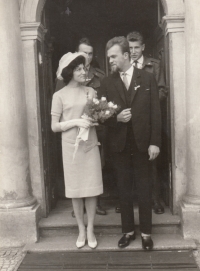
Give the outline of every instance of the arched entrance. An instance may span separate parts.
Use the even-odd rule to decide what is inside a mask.
[[[45,88],[45,84],[42,70],[42,66],[45,62],[45,66],[46,76],[50,72],[47,57],[50,48],[45,47],[45,38],[46,30],[44,26],[45,19],[42,13],[46,0],[34,1],[22,0],[20,10],[21,31],[24,49],[24,62],[26,95],[28,112],[29,146],[31,174],[31,178],[34,195],[41,204],[44,216],[48,214],[49,210],[48,200],[47,199],[51,194],[48,182],[51,174],[48,175],[47,167],[49,162],[44,158],[50,156],[48,152],[44,152],[46,141],[43,140],[43,136],[47,131],[47,127],[42,127],[43,120],[41,116],[45,116],[44,108],[45,104],[41,104],[42,97],[41,89]],[[166,56],[165,55],[166,65],[166,75],[167,83],[170,89],[170,96],[169,100],[171,105],[170,115],[171,123],[171,163],[168,171],[172,174],[170,186],[172,189],[171,206],[175,214],[178,208],[178,203],[185,192],[186,183],[184,171],[185,159],[183,146],[179,143],[180,133],[183,141],[185,141],[180,124],[180,117],[184,121],[185,111],[177,101],[179,93],[175,90],[180,86],[184,89],[184,84],[180,76],[184,72],[180,67],[184,68],[184,64],[177,67],[175,63],[176,52],[180,50],[184,39],[184,29],[183,2],[180,0],[175,4],[168,0],[162,0],[159,4],[159,17],[158,23],[165,33],[164,40]],[[158,30],[157,37],[157,43],[158,47],[153,49],[158,52],[160,47],[159,42],[161,37]],[[177,120],[177,113],[180,109],[183,113]],[[50,90],[49,95],[53,86],[48,86]]]

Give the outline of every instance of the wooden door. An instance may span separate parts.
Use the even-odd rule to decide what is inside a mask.
[[[38,65],[38,73],[39,95],[40,106],[41,124],[42,140],[43,162],[44,177],[45,185],[45,189],[44,193],[46,201],[46,217],[51,209],[55,206],[57,198],[56,188],[56,184],[58,172],[57,157],[57,150],[56,135],[52,132],[51,127],[51,105],[52,97],[54,90],[52,76],[52,63],[51,65],[52,50],[53,50],[50,36],[47,30],[47,34],[42,42],[37,41],[36,47],[37,45]],[[43,25],[47,27],[45,20],[43,14]]]
[[[162,140],[161,151],[160,155],[158,159],[158,175],[161,182],[161,196],[167,206],[168,204],[172,209],[172,192],[173,186],[172,188],[171,173],[171,148],[170,125],[170,105],[169,100],[170,102],[169,94],[170,96],[169,85],[169,73],[168,69],[169,65],[168,48],[168,41],[165,36],[162,29],[158,26],[155,31],[154,35],[155,41],[153,56],[160,60],[162,69],[164,70],[164,73],[166,85],[166,90],[168,91],[168,95],[166,99],[160,102],[161,107],[162,127]]]

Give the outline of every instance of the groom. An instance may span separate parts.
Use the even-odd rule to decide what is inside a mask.
[[[158,156],[159,152],[161,138],[161,130],[160,109],[157,85],[153,75],[149,73],[134,67],[130,64],[129,44],[125,37],[116,37],[108,41],[106,49],[112,74],[103,80],[99,92],[99,98],[103,96],[109,100],[121,106],[120,112],[118,115],[107,120],[105,124],[108,129],[108,144],[110,148],[113,166],[119,193],[121,212],[121,219],[123,236],[117,244],[121,248],[128,246],[131,240],[134,240],[136,236],[135,231],[133,205],[133,181],[131,177],[132,168],[133,169],[138,195],[139,214],[142,245],[144,249],[149,250],[153,249],[153,242],[151,238],[152,217],[151,202],[151,192],[152,185],[149,176],[149,171],[151,163]]]

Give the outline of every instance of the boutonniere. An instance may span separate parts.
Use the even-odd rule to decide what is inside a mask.
[[[149,62],[145,65],[150,66],[152,66],[152,64],[153,63]]]
[[[134,86],[135,92],[139,87],[140,89],[140,85],[137,85],[136,81],[135,84],[135,88]]]

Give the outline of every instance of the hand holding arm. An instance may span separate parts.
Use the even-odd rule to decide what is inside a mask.
[[[158,147],[154,145],[150,145],[148,149],[149,159],[151,162],[153,160],[159,155],[160,151],[159,147]]]

